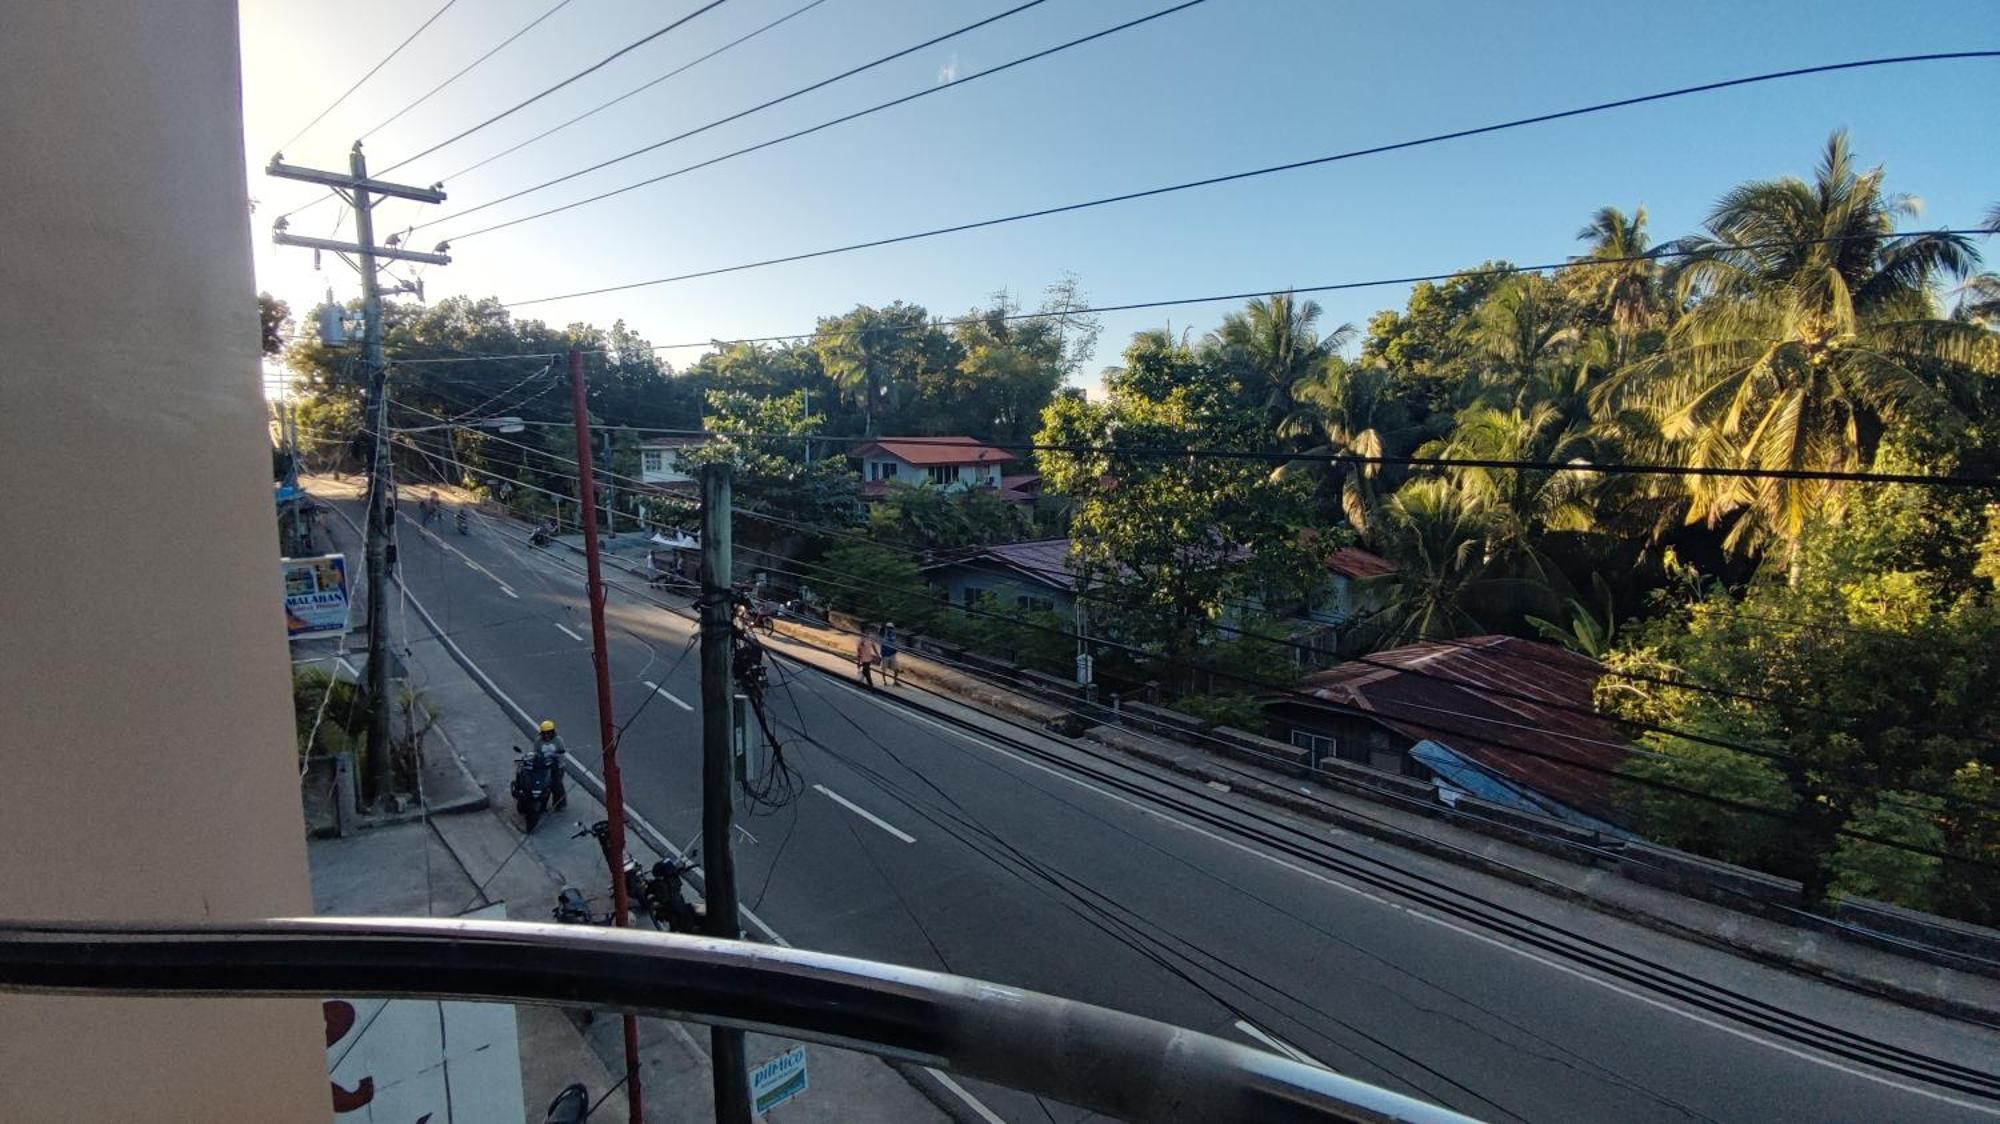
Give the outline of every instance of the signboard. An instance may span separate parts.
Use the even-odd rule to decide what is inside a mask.
[[[333,999],[323,1002],[333,1114],[335,1124],[413,1124],[420,1121],[512,1121],[524,1118],[520,1055],[514,1006],[500,1003],[425,1000]],[[504,902],[466,916],[504,920]]]
[[[807,1068],[805,1047],[801,1045],[769,1059],[751,1071],[751,1092],[754,1113],[766,1113],[805,1091],[807,1087]]]
[[[342,634],[347,630],[349,594],[344,555],[333,554],[320,556],[281,559],[288,638],[293,640]]]

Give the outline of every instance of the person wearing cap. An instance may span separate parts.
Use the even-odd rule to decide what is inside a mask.
[[[898,655],[896,626],[891,622],[886,622],[881,631],[879,645],[881,664],[885,683],[893,679],[893,684],[900,687],[900,667]]]
[[[545,719],[539,724],[538,741],[535,748],[540,764],[547,769],[550,784],[551,806],[555,808],[566,807],[566,794],[563,761],[566,751],[554,721]]]

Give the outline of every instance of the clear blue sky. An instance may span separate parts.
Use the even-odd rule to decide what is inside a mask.
[[[1211,0],[1202,6],[1008,73],[609,201],[455,245],[453,265],[426,271],[427,291],[524,299],[836,245],[1754,72],[1892,54],[2000,47],[2000,3],[1367,4],[1326,0]],[[1598,205],[1647,206],[1656,239],[1692,230],[1721,191],[1744,179],[1807,173],[1831,129],[1846,126],[1862,161],[1888,165],[1890,187],[1923,198],[1923,224],[1971,223],[2000,197],[2000,61],[1961,61],[1834,75],[1713,94],[907,245],[521,310],[552,323],[625,321],[657,343],[809,330],[817,316],[903,298],[955,316],[1005,288],[1030,304],[1050,280],[1071,271],[1099,304],[1443,271],[1493,258],[1540,262],[1575,252],[1574,233]],[[443,214],[694,126],[1010,6],[1011,0],[829,0],[801,17],[581,124],[448,184],[447,205],[385,204],[377,231]],[[248,0],[243,4],[246,136],[260,284],[303,308],[325,292],[356,293],[354,276],[332,259],[315,275],[307,252],[269,246],[269,219],[313,193],[261,175],[271,151],[435,10],[434,0]],[[1055,0],[1021,15],[778,108],[478,216],[509,217],[687,164],[1168,6],[1171,0]],[[566,9],[368,142],[377,168],[450,135],[697,6],[697,1],[573,0]],[[286,155],[292,162],[341,167],[349,141],[545,10],[554,0],[463,0]],[[794,9],[804,0],[734,0],[490,129],[394,174],[407,183],[440,178]],[[1328,327],[1402,304],[1406,291],[1383,289],[1323,297]],[[1106,315],[1097,365],[1112,363],[1132,331],[1168,321],[1165,312]],[[1172,325],[1207,331],[1229,305],[1174,310]],[[299,233],[326,235],[336,211],[329,203],[294,220]],[[467,221],[419,232],[426,248]]]

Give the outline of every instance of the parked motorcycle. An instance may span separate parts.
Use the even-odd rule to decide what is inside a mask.
[[[568,924],[607,925],[611,919],[607,916],[600,917],[591,910],[584,894],[578,888],[565,886],[559,893],[557,903],[551,912],[556,923]]]
[[[629,853],[623,860],[623,877],[629,902],[635,910],[644,910],[658,926],[675,932],[698,933],[704,929],[705,906],[689,902],[683,877],[695,864],[691,855],[678,860],[660,859],[647,873]],[[597,839],[609,863],[610,854],[608,821],[600,821],[573,834],[572,838],[590,834]]]
[[[553,783],[552,770],[557,766],[552,756],[515,746],[516,772],[510,789],[525,823],[525,831],[532,833],[539,820],[549,808]]]

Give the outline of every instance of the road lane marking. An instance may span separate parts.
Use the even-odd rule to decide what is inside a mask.
[[[1237,1020],[1234,1024],[1235,1028],[1272,1051],[1304,1064],[1326,1069],[1331,1069],[1308,1054],[1245,1020]]]
[[[926,1067],[926,1071],[951,1092],[960,1098],[987,1124],[1008,1124],[1005,1120],[987,1107],[946,1073],[935,1068]]]
[[[413,524],[413,528],[441,549],[460,558],[466,566],[491,580],[508,596],[518,599],[518,594],[494,573],[459,549],[453,546],[420,524]]]
[[[1999,1118],[2000,1110],[1843,1063],[1684,1008],[1450,920],[1389,899],[1208,830],[1014,752],[908,708],[892,707],[835,675],[826,672],[826,680],[882,708],[936,728],[969,743],[1095,793],[1157,819],[1337,889],[1457,933],[1673,1015],[1781,1053],[1870,1082]]]
[[[814,789],[888,833],[906,843],[915,843],[915,838],[829,789],[822,784],[815,783]]]
[[[695,709],[694,707],[652,681],[648,680],[640,680],[644,685],[685,711],[692,713]]]
[[[552,622],[554,626],[572,639],[582,643],[585,639],[559,622]]]

